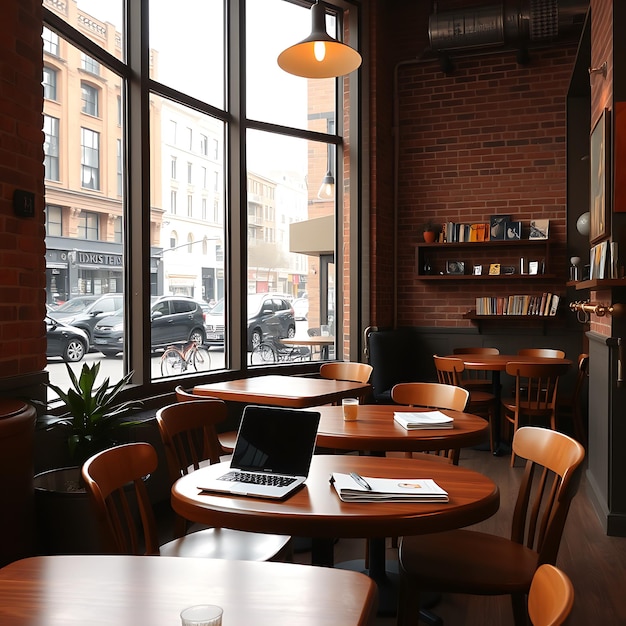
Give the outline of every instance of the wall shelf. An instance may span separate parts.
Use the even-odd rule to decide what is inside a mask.
[[[626,287],[626,278],[622,278],[618,279],[594,279],[576,282],[567,282],[568,286],[574,286],[578,290],[583,290],[587,289],[596,290]]]
[[[484,322],[509,322],[532,323],[540,322],[543,326],[543,333],[546,334],[547,325],[552,322],[562,322],[562,318],[559,310],[556,315],[477,315],[475,309],[462,314],[463,319],[468,319],[477,325],[479,332],[482,333],[482,327]]]

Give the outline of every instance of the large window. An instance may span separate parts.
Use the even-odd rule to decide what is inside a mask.
[[[43,73],[43,78],[42,82],[44,89],[44,98],[50,100],[57,100],[57,72],[52,68],[44,66]]]
[[[46,178],[58,182],[62,163],[67,189],[65,236],[51,242],[66,250],[48,264],[83,279],[74,283],[93,294],[128,290],[118,329],[124,358],[107,359],[95,349],[86,358],[103,360],[110,376],[133,369],[137,385],[162,379],[159,346],[196,337],[198,329],[177,324],[177,335],[164,335],[176,320],[163,320],[154,304],[169,296],[190,298],[200,306],[206,340],[211,347],[210,372],[187,374],[203,377],[226,370],[248,371],[256,338],[305,337],[328,324],[340,339],[330,351],[331,358],[350,358],[351,331],[347,305],[334,307],[350,290],[360,268],[350,270],[352,238],[358,227],[359,178],[354,157],[358,152],[357,72],[347,78],[309,80],[284,73],[275,62],[280,51],[309,35],[311,24],[310,3],[297,0],[182,0],[178,5],[165,0],[132,0],[132,10],[123,10],[131,0],[77,0],[62,6],[53,0],[43,0],[44,18],[52,11],[72,28],[44,29],[44,52],[67,60],[58,78],[70,103],[58,103],[49,95],[45,96]],[[290,311],[259,329],[248,321],[248,294],[275,292],[288,303],[305,299],[306,316]],[[327,0],[327,30],[336,38],[349,31],[351,44],[356,46],[359,4],[349,0]],[[330,169],[336,183],[330,196],[318,197],[319,186]],[[59,128],[59,120],[79,120],[81,110],[83,126]],[[45,94],[52,94],[54,78],[44,75]],[[58,227],[50,221],[48,238],[58,237]],[[133,254],[132,263],[125,263],[122,246]],[[71,41],[76,32],[87,33],[88,40]]]

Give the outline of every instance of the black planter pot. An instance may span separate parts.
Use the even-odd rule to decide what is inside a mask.
[[[97,528],[86,492],[79,485],[80,467],[70,467],[51,470],[38,474],[34,478],[36,532],[37,530],[37,549],[39,554],[95,554],[100,552]]]

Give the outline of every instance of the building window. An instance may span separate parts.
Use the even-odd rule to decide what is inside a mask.
[[[117,243],[122,243],[123,239],[122,234],[122,216],[115,216],[113,222],[113,232],[114,236],[113,241]]]
[[[192,174],[193,170],[193,166],[191,162],[187,162],[187,182],[188,184],[192,184],[193,180],[193,176]]]
[[[123,157],[122,142],[120,138],[117,141],[117,193],[120,197],[123,192]]]
[[[208,138],[206,135],[202,134],[200,136],[200,154],[204,156],[208,156]]]
[[[54,32],[48,28],[44,26],[42,31],[43,47],[43,51],[58,58],[59,55],[59,36]]]
[[[193,129],[189,127],[187,127],[187,146],[189,151],[193,151]]]
[[[212,142],[213,146],[212,157],[215,161],[218,159],[219,149],[219,144],[217,139],[213,139]]]
[[[84,188],[96,190],[100,190],[99,169],[99,144],[100,140],[98,132],[85,128],[81,128],[81,184]]]
[[[99,214],[94,212],[82,210],[78,219],[78,237],[86,240],[99,241]]]
[[[92,116],[97,117],[99,113],[98,103],[99,97],[99,89],[96,88],[82,81],[81,82],[82,106],[82,112]]]
[[[206,166],[201,168],[202,180],[202,187],[203,189],[207,189],[207,170]]]
[[[201,203],[201,217],[203,221],[206,221],[207,217],[207,200],[206,198],[202,198]]]
[[[194,240],[193,236],[190,232],[188,235],[187,242],[187,251],[190,255],[193,251],[193,246]]]
[[[100,66],[99,62],[88,55],[83,53],[81,56],[81,66],[83,70],[91,74],[96,75],[100,75]]]
[[[175,215],[176,214],[177,206],[177,192],[173,189],[170,194],[170,213],[174,214]]]
[[[50,205],[46,205],[45,209],[46,223],[46,234],[49,236],[54,236],[59,237],[63,235],[62,209],[60,206]]]
[[[224,261],[223,248],[221,244],[217,242],[216,247],[216,261],[220,263]]]
[[[218,191],[219,179],[219,174],[218,172],[214,172],[213,181],[213,189],[216,193]]]
[[[187,213],[188,217],[192,217],[193,215],[193,197],[190,193],[187,197]]]
[[[177,177],[177,159],[174,155],[171,159],[171,170],[170,175],[171,173],[171,179],[175,180]]]
[[[44,90],[44,98],[48,100],[57,101],[57,72],[52,68],[44,66],[43,71],[43,78],[42,82]]]
[[[44,114],[44,155],[45,177],[47,180],[56,181],[60,181],[59,168],[59,119]]]

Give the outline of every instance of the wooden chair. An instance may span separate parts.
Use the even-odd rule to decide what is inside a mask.
[[[220,455],[228,455],[232,453],[234,449],[237,436],[237,431],[230,431],[226,432],[220,433],[217,434],[221,447]],[[198,396],[186,390],[180,385],[175,387],[176,398],[178,402],[195,401],[202,399],[213,399],[209,396]]]
[[[543,348],[529,348],[518,350],[517,354],[520,356],[532,356],[546,358],[558,358],[562,359],[565,358],[565,352],[561,350],[557,349]]]
[[[530,620],[533,626],[559,626],[564,624],[572,609],[574,600],[574,588],[568,576],[561,570],[551,564],[544,564],[537,569],[532,581],[528,598],[528,612]]]
[[[562,363],[529,363],[509,362],[506,367],[506,372],[515,378],[513,397],[506,397],[502,399],[505,419],[513,426],[513,435],[523,423],[540,420],[549,425],[552,430],[556,430],[556,401],[560,376],[567,371],[569,365]],[[515,456],[514,451],[511,455],[511,466],[514,466]]]
[[[369,381],[373,368],[372,366],[364,363],[335,361],[330,363],[325,363],[320,366],[320,375],[322,378],[363,383],[367,383]],[[364,397],[369,393],[365,390],[359,398],[359,402],[363,404]]]
[[[585,353],[581,353],[578,358],[576,381],[571,395],[567,396],[560,394],[557,397],[557,405],[556,409],[557,425],[562,417],[571,418],[575,438],[586,447],[587,443],[587,430],[583,418],[583,413],[581,409],[581,397],[583,389],[588,379],[589,355]]]
[[[525,597],[529,592],[533,578],[539,566],[545,563],[555,564],[563,530],[571,503],[580,483],[585,452],[581,444],[563,433],[536,427],[523,427],[516,432],[513,441],[514,453],[527,460],[517,496],[509,538],[476,531],[463,529],[420,536],[404,536],[399,549],[400,579],[398,614],[398,626],[417,624],[420,592],[428,591],[482,595],[511,595],[515,625],[526,624],[527,616]]]
[[[461,376],[461,382],[464,387],[471,391],[475,389],[491,393],[493,392],[493,382],[491,373],[478,370],[472,370],[465,368]],[[499,348],[489,347],[461,347],[453,349],[453,354],[458,355],[469,354],[492,355],[496,355],[500,354]]]
[[[180,477],[198,469],[203,465],[219,462],[220,443],[217,437],[216,425],[225,419],[227,412],[226,402],[218,399],[202,399],[167,406],[158,410],[156,416],[157,423],[166,454],[170,478],[172,484]],[[291,544],[288,536],[263,534],[221,529],[221,541],[242,542],[243,555],[249,552],[254,558],[243,556],[244,560],[269,560],[281,559],[290,554]],[[188,532],[188,521],[176,515],[174,535],[179,538]],[[258,558],[256,554],[264,554],[266,558]],[[214,533],[218,529],[209,529]]]
[[[440,409],[447,409],[461,411],[465,410],[469,397],[469,392],[464,388],[441,383],[417,382],[399,383],[392,388],[391,395],[393,401],[398,404],[427,408]],[[436,451],[428,456],[442,459],[457,465],[460,452],[459,448]],[[427,453],[412,453],[408,452],[404,455],[409,458],[417,455],[423,456]]]
[[[494,452],[493,427],[493,421],[496,405],[496,398],[494,394],[471,387],[468,390],[470,395],[466,407],[468,412],[476,414],[486,418],[489,422],[489,431],[490,451]],[[442,357],[434,355],[434,361],[437,373],[439,383],[455,386],[465,387],[462,375],[465,368],[462,360],[450,357]]]

